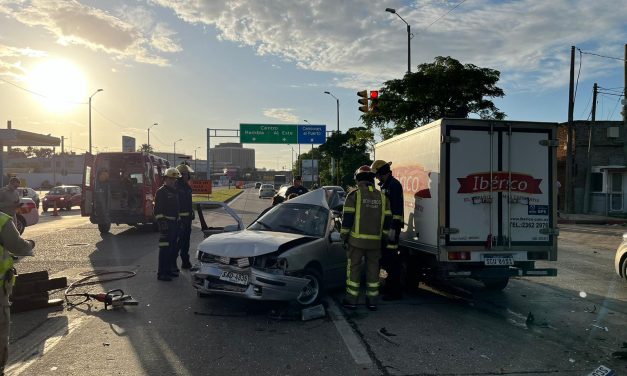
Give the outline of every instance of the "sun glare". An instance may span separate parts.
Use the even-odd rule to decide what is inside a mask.
[[[27,76],[27,82],[30,90],[38,94],[37,97],[41,102],[49,111],[58,112],[66,112],[72,110],[78,105],[86,101],[86,81],[80,69],[75,64],[66,60],[58,59],[56,60],[48,60],[35,67]]]

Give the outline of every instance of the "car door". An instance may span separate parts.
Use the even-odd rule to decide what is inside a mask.
[[[79,187],[75,187],[73,188],[72,189],[72,205],[75,206],[80,206],[82,197],[81,192],[81,188]]]

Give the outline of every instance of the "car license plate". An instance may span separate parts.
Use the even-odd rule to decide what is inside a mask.
[[[220,276],[219,279],[225,281],[237,284],[246,285],[250,284],[249,283],[249,276],[245,274],[242,274],[229,271],[223,271]]]
[[[514,265],[514,261],[512,257],[485,257],[484,262],[485,265],[494,265],[499,266],[510,265]]]

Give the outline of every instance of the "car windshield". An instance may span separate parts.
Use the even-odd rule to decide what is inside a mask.
[[[67,188],[63,188],[57,187],[50,190],[49,194],[54,195],[62,195],[68,193],[68,189]]]
[[[327,209],[316,205],[284,203],[276,206],[261,217],[247,228],[251,230],[285,232],[317,237],[324,237],[329,214]]]
[[[261,189],[272,189],[274,188],[273,185],[267,184],[265,184],[261,186]]]

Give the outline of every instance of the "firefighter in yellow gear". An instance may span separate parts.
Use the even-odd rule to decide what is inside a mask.
[[[357,188],[348,194],[345,201],[343,212],[341,231],[341,237],[348,245],[348,255],[346,287],[346,294],[342,305],[348,309],[355,309],[357,304],[360,290],[361,273],[364,263],[366,267],[366,305],[369,310],[376,310],[379,293],[379,260],[381,256],[381,245],[382,239],[390,228],[392,217],[388,198],[381,192],[375,188],[374,181],[375,176],[369,166],[362,166],[355,173],[355,179],[357,183]]]
[[[10,304],[9,300],[15,280],[16,272],[13,266],[13,255],[18,256],[32,256],[35,243],[31,240],[26,240],[21,237],[14,224],[11,220],[13,218],[5,213],[0,213],[0,303],[2,311],[0,314],[0,375],[4,375],[4,368],[7,362],[8,357],[10,314]]]

